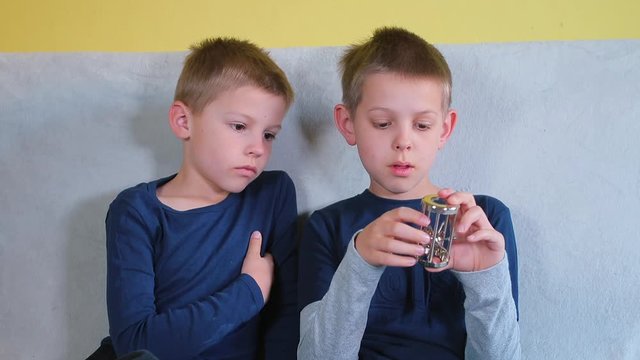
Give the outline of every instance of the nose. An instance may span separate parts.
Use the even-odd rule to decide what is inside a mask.
[[[411,144],[407,142],[407,143],[402,142],[397,142],[395,145],[395,149],[398,150],[410,150],[411,148]]]
[[[262,156],[265,152],[265,146],[264,139],[262,135],[261,135],[256,139],[254,138],[248,146],[247,151],[248,155],[256,158]]]
[[[393,145],[394,149],[399,151],[410,150],[412,147],[410,137],[407,131],[401,130],[396,136],[394,140]]]

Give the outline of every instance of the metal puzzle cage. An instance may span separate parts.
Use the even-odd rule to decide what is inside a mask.
[[[426,268],[443,268],[449,263],[451,246],[455,237],[454,230],[455,221],[458,211],[458,206],[446,204],[446,200],[439,198],[436,194],[425,196],[422,200],[422,207],[423,211],[430,219],[430,224],[422,229],[429,235],[431,239],[430,243],[426,244],[424,254],[418,257],[418,261]]]

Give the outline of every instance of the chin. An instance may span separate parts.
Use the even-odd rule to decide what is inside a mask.
[[[230,190],[231,193],[239,193],[245,190],[249,184],[248,182],[246,185],[242,186],[238,186],[234,187],[231,189]]]
[[[401,189],[389,189],[389,192],[393,194],[394,196],[403,199],[407,199],[414,198],[417,196],[414,196],[412,190],[414,189],[407,189],[403,188]]]
[[[253,178],[243,183],[237,182],[233,184],[229,184],[229,186],[225,186],[225,190],[230,193],[239,193],[245,190],[246,188],[254,179]]]
[[[401,199],[409,199],[418,198],[424,195],[415,195],[418,184],[404,182],[400,183],[396,182],[378,183],[379,189],[383,191],[391,197]]]

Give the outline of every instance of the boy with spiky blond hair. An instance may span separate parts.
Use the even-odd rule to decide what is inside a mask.
[[[111,204],[106,219],[107,247],[107,301],[111,341],[118,356],[143,349],[162,359],[294,359],[298,336],[298,320],[296,308],[296,258],[294,237],[297,209],[294,185],[288,175],[281,171],[263,171],[272,152],[272,144],[281,128],[284,117],[293,100],[293,91],[285,75],[265,51],[249,42],[228,38],[206,39],[193,47],[185,62],[169,112],[169,125],[183,145],[182,165],[176,174],[124,190]]]
[[[519,332],[517,321],[517,261],[514,232],[508,208],[495,198],[443,189],[431,182],[430,171],[437,154],[450,137],[457,121],[457,113],[451,107],[451,73],[442,53],[418,36],[401,28],[381,28],[366,42],[348,48],[341,60],[343,100],[334,110],[335,125],[349,145],[356,146],[362,163],[370,178],[369,188],[362,193],[314,212],[305,227],[300,248],[299,282],[300,338],[298,359],[518,359],[520,355]],[[416,260],[432,240],[427,233],[418,228],[429,225],[429,218],[421,212],[421,199],[428,194],[436,194],[450,204],[460,206],[450,262],[445,268],[426,271]]]

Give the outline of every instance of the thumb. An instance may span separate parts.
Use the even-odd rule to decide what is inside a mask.
[[[260,232],[258,231],[254,231],[251,235],[247,252],[249,254],[256,254],[260,257],[262,241],[262,236]]]
[[[437,193],[440,198],[445,199],[455,192],[456,191],[450,188],[445,188],[443,189],[442,189]]]

